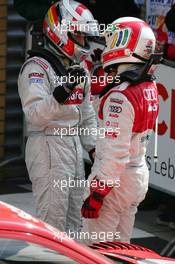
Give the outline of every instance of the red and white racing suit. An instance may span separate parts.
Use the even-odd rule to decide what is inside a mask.
[[[143,200],[148,189],[149,174],[145,159],[146,148],[158,114],[159,105],[157,88],[155,82],[143,82],[134,86],[125,82],[112,89],[101,98],[99,109],[99,130],[96,148],[96,157],[89,180],[90,182],[96,175],[98,179],[110,184],[113,180],[114,186],[106,197],[104,198],[102,207],[99,212],[99,217],[95,219],[83,219],[83,225],[82,234],[88,232],[89,238],[85,243],[91,243],[102,240],[112,240],[119,239],[123,241],[129,242],[131,237],[133,227],[138,204]],[[88,185],[85,195],[85,199],[89,196],[90,190]]]
[[[96,128],[96,116],[90,101],[89,86],[82,84],[77,85],[74,89],[72,95],[68,98],[64,104],[59,104],[55,99],[53,95],[54,88],[58,86],[56,73],[50,63],[44,59],[39,57],[34,57],[27,60],[20,71],[18,82],[19,93],[21,100],[23,109],[27,123],[28,138],[26,148],[26,163],[30,178],[32,182],[33,193],[36,201],[37,211],[37,216],[41,219],[56,227],[62,231],[66,231],[70,230],[74,231],[80,228],[80,211],[84,189],[84,173],[82,145],[88,152],[95,147],[96,139],[95,135],[84,133],[79,134],[77,128],[86,128],[90,130]]]

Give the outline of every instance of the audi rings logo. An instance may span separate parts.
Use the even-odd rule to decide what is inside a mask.
[[[155,89],[147,88],[149,89],[144,89],[143,91],[145,100],[150,101],[158,100],[157,99],[157,91]]]
[[[121,113],[122,111],[122,107],[114,105],[110,105],[109,108],[109,112],[116,113]]]

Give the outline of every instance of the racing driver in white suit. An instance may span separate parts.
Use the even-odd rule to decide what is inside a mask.
[[[155,37],[150,27],[143,21],[139,19],[130,17],[118,18],[105,33],[106,43],[106,47],[102,54],[103,68],[108,74],[114,78],[113,83],[107,85],[102,91],[99,109],[99,120],[100,128],[105,128],[105,138],[99,137],[97,140],[95,162],[93,166],[85,196],[85,200],[81,210],[83,218],[82,240],[85,239],[84,243],[92,243],[98,241],[110,240],[111,241],[119,239],[126,242],[130,241],[131,236],[138,205],[144,198],[148,188],[148,184],[149,174],[145,159],[146,148],[158,114],[159,105],[157,88],[152,73],[155,68],[154,64],[158,64],[162,54],[155,54]],[[118,74],[120,78],[120,83],[115,83],[118,78]]]
[[[26,146],[26,164],[32,184],[33,193],[36,201],[37,211],[37,216],[60,230],[65,232],[78,230],[80,226],[82,198],[84,190],[84,173],[82,145],[86,151],[92,154],[95,146],[96,136],[86,132],[80,134],[78,129],[83,128],[90,130],[96,128],[96,117],[90,99],[88,72],[83,64],[83,60],[88,56],[90,49],[87,36],[92,34],[90,28],[84,27],[78,28],[79,24],[97,23],[90,12],[84,5],[72,0],[63,0],[52,5],[45,16],[43,27],[45,42],[44,48],[39,48],[28,52],[30,56],[21,68],[18,81],[19,93],[21,100],[23,109],[27,123],[28,138]],[[87,32],[79,31],[86,28]]]

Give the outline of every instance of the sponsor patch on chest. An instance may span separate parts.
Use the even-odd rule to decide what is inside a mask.
[[[66,101],[65,104],[82,104],[82,103],[84,99],[84,89],[80,87],[76,87],[78,88],[75,88],[73,92],[70,96]]]
[[[110,102],[113,103],[119,104],[122,105],[123,104],[123,100],[115,98],[110,98]]]
[[[118,113],[118,114],[122,112],[122,107],[121,106],[113,105],[109,105],[109,112],[114,113]]]

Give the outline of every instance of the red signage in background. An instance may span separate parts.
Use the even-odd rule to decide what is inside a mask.
[[[167,89],[163,84],[159,83],[157,85],[159,93],[160,99],[161,100],[165,101],[169,99],[170,99],[171,103],[170,109],[169,110],[171,114],[170,123],[171,124],[166,124],[168,123],[164,120],[161,121],[161,123],[159,119],[158,131],[158,135],[164,135],[167,131],[169,125],[170,129],[170,133],[169,134],[170,138],[175,140],[175,86],[174,89]]]
[[[175,195],[175,68],[164,65],[160,65],[156,70],[157,84],[159,92],[160,108],[158,119],[158,155],[158,162],[154,162],[154,147],[155,143],[154,136],[153,132],[148,148],[146,159],[149,171],[150,171],[150,186],[154,188],[170,194]]]

